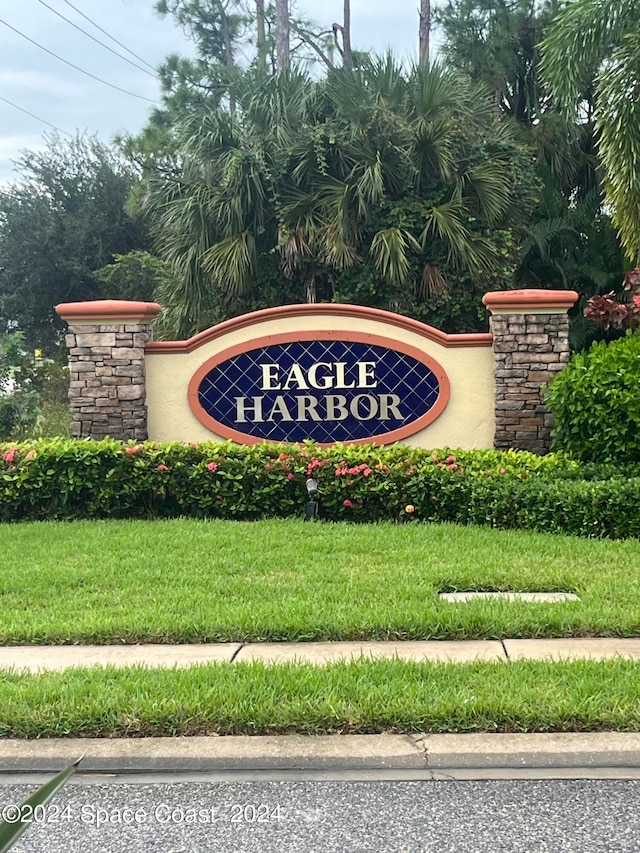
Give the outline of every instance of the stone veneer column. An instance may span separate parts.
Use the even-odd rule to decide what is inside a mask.
[[[495,415],[496,425],[494,443],[496,449],[520,449],[542,454],[549,452],[553,418],[544,403],[544,392],[549,382],[569,359],[568,321],[567,310],[577,302],[578,294],[574,291],[520,290],[487,293],[482,300],[491,313],[490,319],[495,363]]]
[[[101,300],[81,303],[66,303],[55,306],[59,316],[68,323],[66,342],[69,351],[70,383],[69,395],[72,419],[70,432],[72,436],[99,439],[109,436],[121,440],[145,440],[147,436],[147,418],[145,376],[145,345],[152,339],[151,322],[161,310],[159,304],[113,300]]]

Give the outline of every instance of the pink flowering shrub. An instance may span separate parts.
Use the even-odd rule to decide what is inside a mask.
[[[97,517],[132,518],[193,517],[247,520],[265,517],[303,517],[307,500],[306,479],[317,480],[320,519],[331,521],[398,521],[408,517],[417,524],[429,520],[508,525],[505,519],[518,508],[518,500],[510,503],[520,486],[528,496],[535,482],[579,478],[580,465],[561,455],[541,457],[522,452],[422,450],[401,446],[345,445],[323,448],[310,444],[288,446],[263,444],[244,446],[227,443],[123,443],[115,441],[53,440],[0,446],[0,521],[35,519]],[[586,528],[602,536],[601,526]]]

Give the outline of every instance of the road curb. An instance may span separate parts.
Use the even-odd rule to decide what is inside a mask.
[[[427,766],[432,769],[493,768],[553,768],[640,767],[640,733],[617,732],[565,733],[486,734],[449,734],[424,736],[420,741],[426,752]]]
[[[319,736],[285,735],[281,736],[242,736],[117,739],[82,738],[26,740],[0,740],[0,772],[35,772],[59,769],[84,754],[81,768],[82,772],[129,772],[275,770],[374,769],[426,769],[425,751],[419,741],[409,735],[341,735]]]
[[[640,733],[609,732],[605,733],[389,735],[343,735],[313,736],[295,735],[256,737],[245,736],[126,739],[79,738],[28,740],[0,739],[0,773],[9,774],[57,771],[84,754],[81,770],[85,773],[166,772],[316,770],[401,770],[442,771],[459,769],[640,768]]]

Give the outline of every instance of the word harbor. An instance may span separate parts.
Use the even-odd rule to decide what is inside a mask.
[[[311,394],[287,395],[278,394],[274,399],[266,399],[265,395],[234,398],[237,423],[282,421],[289,422],[328,421],[342,421],[351,416],[360,421],[370,420],[376,418],[384,421],[392,419],[402,421],[403,417],[400,408],[401,401],[399,395],[391,393],[374,394],[368,393],[358,393],[349,398],[343,394],[330,394],[319,397]],[[324,390],[358,390],[375,389],[378,385],[375,375],[376,362],[356,362],[350,373],[353,378],[347,376],[347,362],[316,362],[307,369],[294,362],[285,373],[281,373],[280,365],[275,363],[259,364],[262,378],[260,389],[265,392],[278,391],[307,391],[311,389]]]

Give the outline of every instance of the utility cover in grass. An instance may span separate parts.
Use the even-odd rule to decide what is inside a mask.
[[[575,593],[561,592],[509,592],[487,591],[469,591],[465,592],[445,593],[439,593],[439,597],[448,602],[455,603],[461,603],[477,599],[502,599],[510,601],[521,601],[533,603],[559,603],[567,601],[580,601],[579,597]]]

